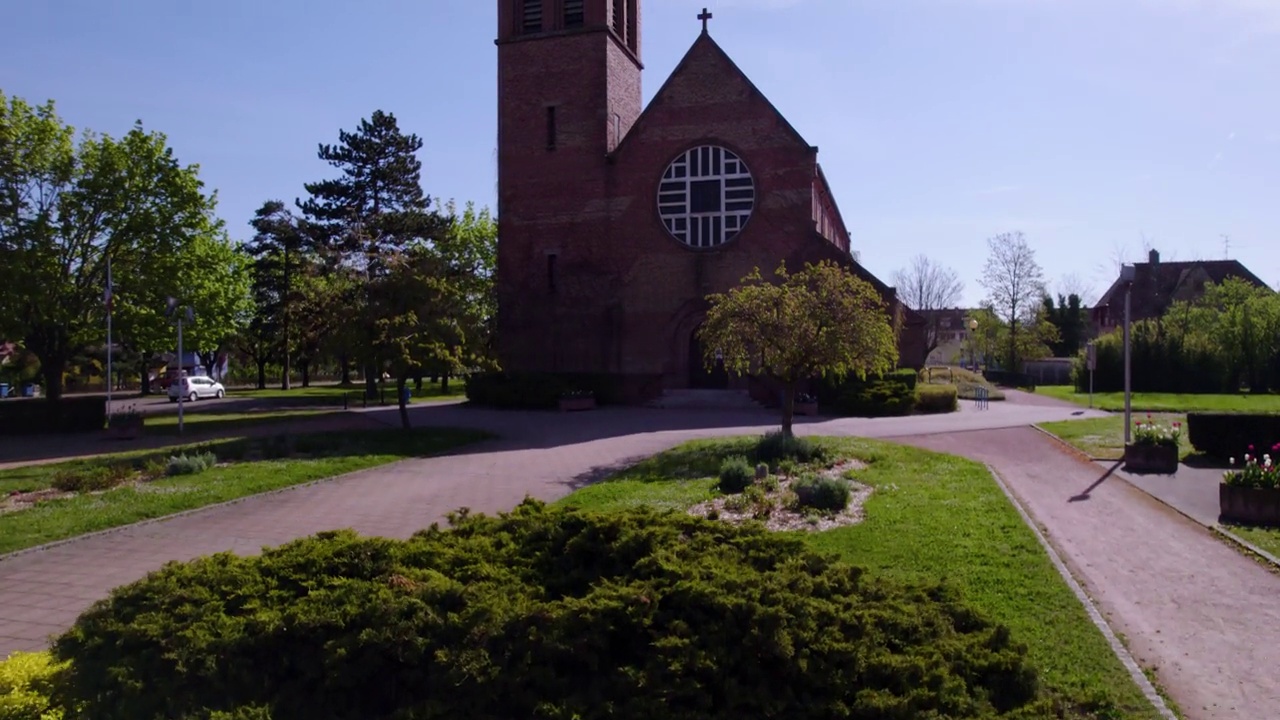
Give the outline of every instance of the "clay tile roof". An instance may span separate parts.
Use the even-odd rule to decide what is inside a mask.
[[[1231,277],[1237,277],[1257,286],[1270,289],[1268,285],[1251,272],[1238,260],[1204,260],[1198,261],[1136,263],[1131,299],[1131,316],[1138,319],[1161,316],[1173,302],[1180,300],[1193,300],[1199,297],[1205,284],[1209,282],[1219,284]],[[1118,278],[1097,303],[1097,307],[1112,305],[1119,306],[1123,304],[1123,288]]]

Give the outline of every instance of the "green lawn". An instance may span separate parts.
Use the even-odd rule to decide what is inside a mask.
[[[287,391],[281,389],[277,386],[259,390],[248,390],[236,389],[228,391],[228,396],[235,398],[261,398],[298,400],[301,404],[323,403],[341,404],[344,395],[349,395],[349,402],[356,404],[360,402],[364,388],[363,384],[345,386],[333,384],[325,384],[304,388],[296,386]],[[456,378],[451,380],[448,392],[443,392],[438,383],[424,382],[421,393],[414,390],[411,402],[420,402],[456,399],[465,397],[465,384],[462,379]],[[384,390],[388,404],[395,402],[395,385],[388,383]],[[408,385],[412,391],[414,387],[412,382]]]
[[[1223,411],[1240,412],[1280,412],[1280,394],[1186,394],[1164,393],[1131,393],[1131,408],[1133,412],[1175,412],[1179,413]],[[1089,403],[1089,393],[1076,393],[1073,386],[1040,386],[1035,389],[1037,393],[1069,401],[1087,407]],[[1111,392],[1093,394],[1093,408],[1114,412],[1124,412],[1124,396],[1122,392]]]
[[[435,454],[488,436],[473,430],[429,428],[408,431],[390,430],[359,431],[290,436],[287,440],[296,451],[311,450],[312,456],[238,462],[192,475],[160,479],[100,492],[41,502],[30,508],[0,514],[0,554],[94,531],[101,530],[409,458]],[[195,451],[212,450],[221,458],[267,453],[286,440],[241,438],[159,450],[131,452],[98,458],[0,471],[0,495],[48,488],[56,474],[126,462],[139,466],[148,461],[161,461],[187,447]]]
[[[211,432],[315,418],[340,415],[342,410],[311,410],[247,412],[239,413],[211,410],[193,413],[184,413],[184,432]],[[148,415],[145,420],[145,434],[177,435],[178,430],[178,417],[176,413]]]
[[[836,553],[876,573],[906,581],[933,582],[941,579],[958,587],[967,599],[990,617],[1010,627],[1015,639],[1026,644],[1049,692],[1072,708],[1069,718],[1154,718],[1158,715],[1139,691],[1024,523],[983,466],[963,459],[880,442],[842,438],[821,440],[840,455],[858,457],[870,465],[858,478],[876,489],[866,504],[866,520],[858,525],[805,536],[814,547]],[[743,453],[753,444],[750,438],[692,442],[638,464],[608,480],[578,491],[559,502],[567,505],[605,511],[645,504],[680,509],[716,495],[714,475],[723,456]]]
[[[1038,426],[1051,433],[1095,459],[1106,460],[1121,460],[1124,453],[1124,418],[1121,414],[1105,417],[1042,423]],[[1142,413],[1134,416],[1135,422],[1152,420],[1165,425],[1177,422],[1182,424],[1183,434],[1179,439],[1180,457],[1184,459],[1194,452],[1186,434],[1186,415],[1163,413]]]
[[[1223,528],[1276,557],[1280,557],[1280,528],[1272,528],[1250,527],[1234,525],[1228,525]]]

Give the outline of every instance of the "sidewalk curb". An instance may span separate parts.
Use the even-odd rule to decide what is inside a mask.
[[[1132,679],[1155,709],[1166,720],[1178,720],[1130,652],[1118,638],[1101,612],[1070,571],[1057,551],[995,468],[988,464],[985,465],[992,477],[1046,552],[1055,568],[1084,608],[1095,626],[1101,631],[1113,652],[1125,667]]]
[[[1280,570],[1280,559],[1246,540],[1220,525],[1215,525],[1209,529],[1215,534],[1220,536],[1229,543],[1237,545],[1240,550],[1254,555],[1258,559],[1270,564],[1273,570]]]
[[[1148,492],[1132,481],[1119,467],[1120,461],[1092,457],[1048,431],[1036,426],[1031,426],[1036,430],[1056,441],[1059,445],[1091,463],[1106,462],[1117,462],[1117,467],[1112,471],[1112,475],[1149,498],[1174,511],[1191,522],[1230,544],[1237,546],[1238,550],[1254,555],[1258,559],[1270,565],[1273,570],[1280,571],[1280,558],[1262,549],[1239,536],[1220,524],[1216,523],[1208,525],[1193,517],[1179,508]]]

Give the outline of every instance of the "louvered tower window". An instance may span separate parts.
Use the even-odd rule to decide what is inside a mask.
[[[579,28],[584,26],[584,0],[565,0],[564,5],[564,28]]]
[[[612,28],[615,34],[621,37],[625,37],[626,27],[626,4],[625,0],[613,0],[612,5]]]
[[[543,19],[542,15],[543,9],[543,0],[523,0],[522,9],[521,29],[523,33],[534,33],[541,32]]]

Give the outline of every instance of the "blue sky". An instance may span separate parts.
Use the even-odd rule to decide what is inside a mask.
[[[1144,259],[1144,243],[1156,247],[1165,259],[1221,258],[1227,234],[1232,255],[1270,283],[1280,277],[1280,1],[1258,0],[642,0],[646,99],[658,88],[700,31],[695,14],[706,4],[715,13],[711,33],[809,142],[815,144],[864,264],[887,281],[919,251],[960,272],[968,305],[984,296],[979,280],[989,236],[1019,229],[1027,235],[1052,287],[1071,274],[1100,294],[1113,278],[1117,258]],[[167,134],[181,161],[198,164],[233,237],[248,238],[247,220],[263,199],[300,197],[303,183],[332,175],[314,151],[379,108],[396,114],[403,128],[423,136],[424,185],[435,196],[492,205],[495,197],[496,3],[491,0],[299,0],[184,2],[169,0],[8,2],[0,54],[0,90],[34,102],[54,98],[65,121],[82,128],[122,135],[136,119]]]

